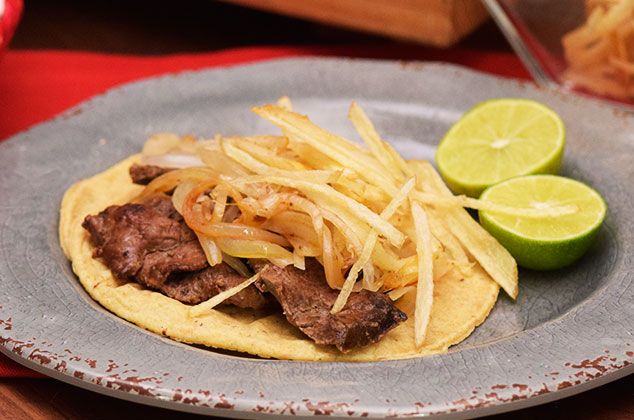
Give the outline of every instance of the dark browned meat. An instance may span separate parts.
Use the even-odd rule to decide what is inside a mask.
[[[139,275],[141,282],[155,288],[160,284],[164,283],[171,272],[200,270],[206,267],[207,261],[194,233],[175,215],[169,217],[154,209],[165,212],[165,208],[172,203],[167,196],[153,199],[143,204],[126,204],[122,206],[111,206],[96,216],[87,216],[83,225],[90,233],[96,246],[93,256],[102,258],[117,278],[128,281]]]
[[[187,273],[184,275],[174,275],[162,286],[162,291],[169,296],[183,302],[195,304],[214,296],[219,293],[238,285],[246,280],[227,265],[223,263],[216,266],[192,273]],[[259,291],[255,287],[251,286],[225,300],[225,304],[231,304],[243,308],[259,308],[267,305],[272,298],[267,299],[264,294]],[[204,296],[209,296],[205,299],[200,298]]]
[[[342,352],[377,342],[390,330],[407,319],[406,315],[393,305],[391,300],[381,293],[364,290],[358,293],[353,292],[342,310],[336,314],[331,314],[330,310],[338,295],[338,291],[331,289],[326,282],[323,268],[315,259],[306,259],[306,270],[300,270],[290,266],[283,269],[259,260],[250,262],[254,269],[259,272],[263,283],[259,287],[271,292],[280,303],[289,322],[297,327],[318,344],[334,345]]]
[[[161,193],[156,193],[151,196],[147,197],[143,202],[144,206],[151,208],[163,216],[167,217],[174,220],[178,222],[182,222],[184,220],[180,213],[176,210],[172,202],[171,197],[165,194]]]
[[[174,169],[166,168],[153,165],[143,165],[135,164],[130,167],[129,172],[133,182],[137,184],[146,185],[154,179],[159,176],[163,174]]]
[[[93,256],[102,258],[106,264],[117,278],[128,281],[136,281],[148,287],[161,291],[169,296],[187,303],[196,303],[209,299],[220,292],[246,280],[224,264],[210,268],[194,232],[187,227],[182,218],[175,210],[169,197],[164,195],[156,195],[139,204],[128,203],[122,206],[111,206],[95,216],[87,216],[82,225],[88,230],[96,247]],[[267,301],[256,288],[252,286],[233,296],[230,302],[242,307],[261,307]]]

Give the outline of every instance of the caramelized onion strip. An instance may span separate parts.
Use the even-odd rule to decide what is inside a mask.
[[[258,240],[250,240],[223,238],[217,238],[218,245],[223,252],[234,257],[253,259],[258,259],[262,258],[268,260],[277,266],[284,267],[295,263],[295,258],[292,252],[276,244]]]
[[[179,169],[167,172],[152,180],[144,189],[141,193],[138,199],[142,199],[159,192],[168,192],[184,181],[207,182],[217,183],[219,179],[219,174],[214,169],[203,167],[189,167],[191,168]]]
[[[329,286],[334,289],[341,289],[344,283],[344,279],[342,271],[342,261],[337,255],[332,238],[332,235],[330,230],[325,224],[322,232],[323,254],[322,253],[323,264],[326,280]]]
[[[208,181],[200,184],[196,187],[192,189],[183,202],[183,216],[187,225],[193,230],[198,233],[214,237],[223,237],[248,240],[259,240],[276,244],[282,246],[290,246],[290,244],[284,237],[260,228],[237,223],[228,223],[222,222],[214,223],[206,221],[201,211],[196,211],[195,206],[199,196],[216,184],[216,181]]]

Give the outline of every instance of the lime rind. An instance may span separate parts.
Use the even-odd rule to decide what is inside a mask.
[[[536,270],[551,270],[558,269],[569,266],[578,260],[588,251],[595,240],[599,231],[598,227],[583,237],[583,240],[577,241],[562,241],[542,242],[534,240],[519,242],[501,233],[496,233],[495,228],[493,228],[483,219],[482,225],[488,231],[510,252],[520,267]],[[543,250],[548,249],[547,253]]]
[[[548,270],[568,266],[581,257],[592,245],[607,214],[607,206],[599,193],[594,189],[578,181],[562,177],[550,175],[533,175],[510,179],[487,189],[480,198],[486,201],[491,201],[509,205],[515,197],[507,197],[506,201],[499,199],[504,197],[504,193],[511,191],[511,195],[522,196],[514,206],[523,206],[533,192],[517,185],[534,183],[535,190],[546,187],[551,187],[539,198],[543,198],[549,194],[554,195],[561,194],[576,195],[584,199],[576,201],[590,205],[580,211],[595,215],[586,221],[582,220],[584,224],[582,228],[568,234],[555,238],[542,238],[527,234],[507,225],[510,220],[522,218],[504,216],[490,212],[480,211],[480,221],[484,228],[492,234],[514,257],[519,265],[523,267],[540,270]],[[573,215],[555,217],[544,223],[539,223],[546,226],[567,220],[572,221],[581,217],[578,213]],[[558,189],[553,191],[553,186]]]

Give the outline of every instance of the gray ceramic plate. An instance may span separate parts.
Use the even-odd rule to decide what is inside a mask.
[[[48,375],[96,391],[152,405],[229,417],[265,418],[280,414],[289,416],[376,417],[423,415],[463,418],[510,410],[567,396],[626,375],[634,369],[633,211],[634,205],[634,118],[599,104],[514,81],[491,77],[449,65],[326,59],[299,59],[167,76],[123,86],[91,100],[52,121],[44,123],[0,144],[0,285],[2,293],[0,312],[0,350],[15,360]],[[318,123],[342,135],[355,137],[346,115],[350,101],[357,100],[375,122],[379,132],[407,157],[432,159],[435,146],[451,123],[478,101],[507,96],[534,98],[554,108],[567,124],[568,138],[563,173],[597,187],[609,205],[609,213],[595,247],[570,269],[546,273],[521,271],[520,296],[515,304],[502,295],[490,317],[466,340],[447,354],[414,360],[354,364],[293,362],[245,358],[183,345],[140,329],[104,311],[83,292],[57,244],[58,207],[63,193],[72,183],[104,169],[140,149],[144,139],[154,132],[168,131],[198,135],[271,133],[276,128],[252,114],[248,106],[272,102],[283,94],[291,96],[298,111],[309,114]]]

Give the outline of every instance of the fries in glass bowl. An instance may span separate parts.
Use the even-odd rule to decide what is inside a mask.
[[[634,105],[634,0],[565,0],[559,1],[537,0],[485,0],[486,5],[511,44],[538,83],[544,85],[560,85],[570,90],[600,98],[628,107]]]

